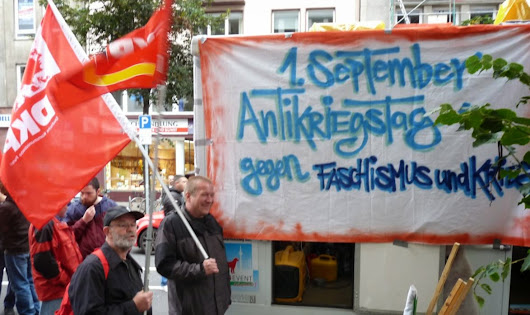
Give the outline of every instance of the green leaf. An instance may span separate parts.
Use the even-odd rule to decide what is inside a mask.
[[[520,117],[514,117],[512,120],[513,122],[521,125],[530,126],[530,118]],[[529,99],[530,99],[530,96],[526,98]]]
[[[492,117],[485,117],[480,125],[480,127],[493,133],[499,132],[503,130],[504,124],[502,119],[500,119]]]
[[[530,151],[527,151],[524,156],[523,161],[529,164],[530,164]]]
[[[471,277],[474,278],[476,278],[479,274],[484,272],[485,271],[485,267],[483,266],[482,266],[478,268]]]
[[[480,285],[483,290],[487,293],[490,294],[492,293],[492,289],[491,288],[488,284],[484,283],[483,283]]]
[[[503,282],[507,277],[510,272],[511,268],[512,262],[511,258],[507,258],[504,264],[502,273],[501,274]]]
[[[452,107],[452,106],[448,104],[444,104],[442,105],[441,106],[440,113],[436,120],[435,119],[435,124],[451,125],[460,122],[462,118],[461,117]]]
[[[511,128],[505,131],[504,134],[501,139],[501,143],[504,145],[513,145],[515,144],[524,145],[530,142],[530,129],[525,127],[519,127],[517,128]]]
[[[485,302],[484,298],[482,298],[482,297],[475,294],[474,296],[480,308],[482,308],[484,306]]]
[[[504,178],[507,177],[510,179],[515,179],[521,173],[521,169],[500,169],[499,174],[500,178]]]
[[[519,187],[519,192],[520,190],[521,194],[525,195],[525,196],[530,194],[530,183],[526,183],[524,184]]]
[[[492,61],[493,59],[491,55],[485,54],[482,58],[483,69],[486,70],[491,68],[492,66]]]
[[[500,280],[500,276],[499,276],[498,272],[496,272],[491,274],[490,273],[489,278],[494,282],[498,282]]]
[[[521,267],[521,272],[522,272],[526,271],[530,269],[530,248],[527,252],[527,257],[525,258]]]
[[[465,64],[467,69],[470,74],[473,74],[480,70],[482,67],[482,63],[481,65],[480,59],[477,55],[473,55],[467,59]]]
[[[495,72],[499,72],[505,69],[503,68],[508,64],[507,61],[501,58],[498,58],[493,61],[493,68]]]

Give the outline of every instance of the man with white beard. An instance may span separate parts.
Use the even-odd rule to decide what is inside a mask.
[[[136,220],[143,217],[143,213],[136,211],[129,211],[126,207],[117,206],[108,210],[103,221],[104,225],[103,230],[106,237],[105,243],[101,246],[101,250],[108,264],[107,276],[105,276],[104,262],[95,254],[89,255],[79,266],[72,278],[68,292],[70,301],[74,314],[141,314],[145,311],[151,312],[153,293],[142,291],[143,285],[141,276],[142,268],[129,254],[136,240]]]

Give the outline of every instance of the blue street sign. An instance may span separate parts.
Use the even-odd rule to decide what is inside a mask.
[[[140,115],[138,118],[138,123],[139,129],[151,129],[151,115]]]

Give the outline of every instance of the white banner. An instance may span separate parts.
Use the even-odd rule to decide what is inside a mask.
[[[475,54],[487,54],[524,65],[527,72],[530,67],[530,25],[520,26],[429,27],[394,29],[391,34],[379,31],[305,33],[244,37],[210,37],[200,44],[200,52],[206,137],[214,143],[207,148],[208,175],[216,185],[216,202],[213,212],[223,225],[227,237],[246,239],[354,242],[389,242],[397,239],[424,243],[492,243],[496,238],[507,244],[530,246],[530,213],[517,204],[522,197],[516,188],[529,180],[525,177],[497,179],[492,166],[498,154],[497,144],[473,148],[469,132],[456,132],[457,127],[433,126],[434,117],[424,115],[444,103],[451,103],[457,110],[466,111],[470,106],[491,103],[493,107],[515,108],[521,96],[529,95],[528,88],[518,82],[492,78],[492,72],[470,75],[465,68],[465,59]]]

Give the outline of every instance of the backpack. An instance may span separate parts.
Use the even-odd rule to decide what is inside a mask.
[[[69,283],[66,288],[60,307],[56,312],[55,310],[55,315],[74,315],[71,305],[68,292],[69,290],[70,283]],[[98,248],[92,253],[98,257],[101,262],[103,266],[104,271],[105,279],[107,279],[109,268],[108,262],[105,256],[100,248]]]

